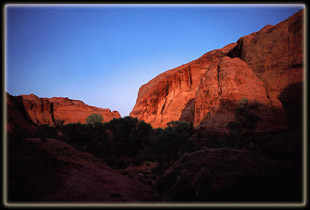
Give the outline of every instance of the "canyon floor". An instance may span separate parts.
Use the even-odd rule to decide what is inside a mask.
[[[10,155],[8,169],[9,167],[9,189],[13,190],[8,194],[9,198],[13,203],[15,200],[29,202],[125,202],[147,202],[157,200],[157,192],[151,187],[120,173],[120,172],[110,168],[101,160],[88,153],[82,152],[67,144],[58,140],[47,138],[45,142],[38,138],[28,138],[21,144],[13,143],[9,148]]]

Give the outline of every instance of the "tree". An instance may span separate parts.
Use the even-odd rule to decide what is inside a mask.
[[[57,129],[62,128],[62,126],[63,126],[65,121],[63,120],[55,120],[54,124],[56,128],[59,128]]]
[[[244,144],[240,141],[246,139],[250,142],[256,127],[257,123],[262,120],[256,113],[258,107],[257,103],[250,104],[247,98],[242,98],[236,110],[235,115],[235,121],[231,122],[229,122],[227,126],[230,131],[230,134],[233,139],[239,141],[237,142],[232,142],[235,144],[239,144],[243,145]]]
[[[190,140],[191,132],[191,127],[189,123],[185,121],[172,121],[167,123],[167,127],[163,130],[164,129],[157,129],[156,132],[157,132],[156,139],[154,142],[153,148],[158,157],[159,162],[163,163],[164,165],[169,166],[173,162],[177,160],[183,153],[188,152],[192,152],[194,148],[193,141]]]
[[[98,113],[92,113],[94,114],[90,114],[86,119],[86,124],[92,125],[94,126],[99,123],[102,123],[103,119],[102,115]]]

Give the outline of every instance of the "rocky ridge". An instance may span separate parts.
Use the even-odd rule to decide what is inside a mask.
[[[74,100],[67,98],[62,97],[44,98],[40,98],[34,94],[17,96],[12,96],[9,94],[7,94],[8,114],[8,131],[12,130],[17,126],[28,130],[34,129],[35,125],[47,125],[54,126],[56,121],[64,121],[64,124],[78,122],[84,123],[87,116],[93,113],[98,113],[102,115],[104,122],[108,122],[114,118],[121,118],[120,114],[116,111],[111,111],[110,109],[106,109],[90,106],[79,100]]]

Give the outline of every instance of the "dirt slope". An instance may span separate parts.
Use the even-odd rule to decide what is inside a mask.
[[[38,138],[32,138],[26,140],[24,144],[11,143],[9,147],[9,190],[9,201],[58,202],[127,202],[153,201],[156,197],[156,192],[150,187],[136,180],[131,179],[106,166],[101,160],[94,157],[88,153],[82,152],[67,144],[55,139],[48,139],[45,143]]]

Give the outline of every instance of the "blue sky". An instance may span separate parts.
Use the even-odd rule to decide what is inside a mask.
[[[86,5],[80,6],[72,5],[49,6],[45,5],[6,5],[6,91],[13,95],[29,94],[33,93],[40,97],[67,97],[83,101],[89,105],[116,110],[123,116],[128,116],[135,103],[139,87],[161,73],[165,71],[189,62],[214,49],[222,48],[226,45],[237,41],[240,37],[259,30],[267,24],[273,25],[279,23],[303,8],[303,5],[191,5],[167,5],[163,6],[157,5]]]

